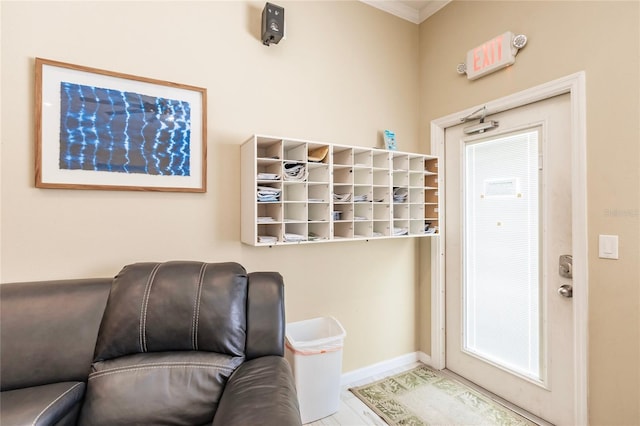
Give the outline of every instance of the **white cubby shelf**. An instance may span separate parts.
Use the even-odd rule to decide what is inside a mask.
[[[434,236],[439,235],[438,195],[439,181],[437,157],[421,154],[327,143],[272,136],[255,135],[241,145],[241,241],[252,246],[267,246],[325,242]]]

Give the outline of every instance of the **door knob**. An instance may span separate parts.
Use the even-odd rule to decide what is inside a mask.
[[[559,294],[564,297],[571,298],[572,298],[572,286],[568,284],[564,284],[566,285],[562,285],[558,290],[558,294]]]

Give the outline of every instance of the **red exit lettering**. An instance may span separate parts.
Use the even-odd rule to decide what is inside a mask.
[[[467,51],[466,58],[466,72],[468,79],[474,80],[488,74],[515,63],[515,56],[518,50],[511,47],[511,41],[514,36],[512,32],[507,32],[495,37],[479,46]]]
[[[473,50],[473,71],[477,72],[494,64],[499,63],[502,59],[502,50],[504,35],[502,35],[493,39],[474,49]]]

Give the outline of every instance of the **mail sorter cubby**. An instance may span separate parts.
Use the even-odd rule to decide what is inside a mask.
[[[270,136],[254,135],[241,146],[241,196],[242,200],[241,237],[244,243],[257,246],[387,238],[399,238],[438,235],[438,159],[432,156],[371,148],[349,146]]]

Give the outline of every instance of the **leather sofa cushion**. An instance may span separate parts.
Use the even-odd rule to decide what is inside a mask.
[[[38,426],[68,424],[75,424],[75,419],[85,391],[85,384],[81,382],[62,382],[53,384],[24,388],[0,393],[0,404],[1,408],[0,425],[29,425]]]
[[[115,277],[99,331],[94,360],[104,360],[137,353],[179,351],[206,351],[244,357],[246,337],[247,278],[245,269],[237,263],[208,263],[189,261],[174,261],[163,263],[138,263],[127,266]]]
[[[102,425],[106,426],[129,425],[200,425],[212,422],[221,395],[228,378],[245,358],[214,353],[194,352],[157,353],[137,354],[94,363],[88,380],[87,391],[80,418],[79,425]]]

